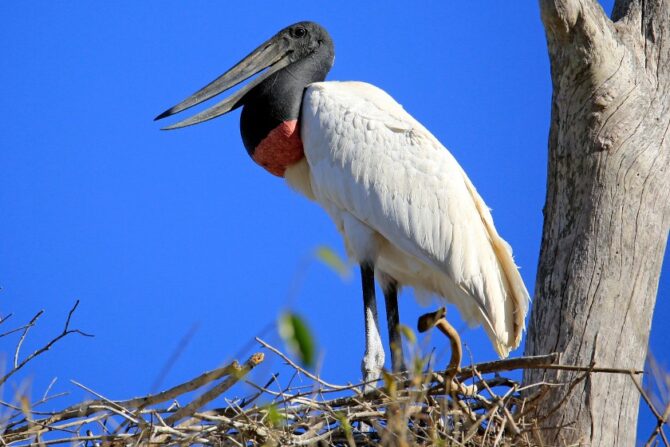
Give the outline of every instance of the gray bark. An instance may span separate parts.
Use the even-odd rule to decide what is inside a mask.
[[[670,3],[666,0],[617,0],[610,20],[595,0],[539,0],[546,33],[553,86],[552,115],[549,139],[548,180],[541,251],[525,353],[531,355],[562,352],[561,363],[642,369],[646,358],[651,321],[670,223]],[[569,393],[565,404],[541,423],[545,445],[634,446],[640,396],[629,376],[593,373]],[[577,376],[572,372],[534,370],[525,373],[524,382],[533,383],[543,380],[566,382]],[[564,397],[566,390],[554,390],[538,413],[546,412]]]

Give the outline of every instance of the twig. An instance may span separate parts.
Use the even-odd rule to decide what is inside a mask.
[[[181,338],[177,346],[161,369],[151,388],[152,392],[155,392],[160,386],[166,376],[174,365],[197,331],[199,325],[197,323],[192,325],[188,332]]]
[[[230,374],[234,374],[242,368],[237,361],[233,361],[229,364],[211,371],[206,372],[189,381],[171,388],[168,390],[152,395],[132,399],[121,402],[121,404],[127,407],[134,407],[143,408],[167,401],[173,399],[185,393],[193,391]]]
[[[249,381],[244,380],[247,384],[260,390],[254,395],[247,399],[245,398],[240,405],[241,409],[249,405],[258,399],[264,393],[273,393],[267,388],[273,383],[277,380],[278,374],[272,374],[271,378],[267,381],[265,385],[261,387]]]
[[[57,377],[54,377],[49,384],[46,389],[40,402],[38,403],[45,402],[48,400],[48,395],[50,391],[56,382],[57,381]]]
[[[520,369],[538,369],[545,365],[552,364],[558,360],[559,355],[556,353],[546,355],[522,357],[516,358],[510,358],[496,361],[481,363],[476,365],[477,370],[482,374],[497,372],[510,371]],[[456,376],[460,379],[464,379],[473,375],[473,366],[466,366],[462,368],[462,371]]]
[[[256,353],[250,357],[248,361],[239,370],[232,374],[222,382],[195,399],[186,406],[181,408],[164,421],[169,425],[185,417],[191,416],[195,412],[204,405],[214,399],[227,390],[236,383],[255,367],[263,361],[264,357],[263,353]]]
[[[290,365],[311,379],[325,386],[333,389],[340,390],[350,389],[350,386],[346,386],[331,384],[314,375],[308,371],[302,368],[285,355],[278,350],[261,339],[256,337],[256,341],[279,356],[283,359]]]
[[[582,372],[624,374],[631,374],[635,375],[644,374],[644,370],[638,370],[626,368],[620,368],[589,366],[563,365],[552,363],[558,358],[558,354],[554,353],[549,355],[524,357],[500,360],[496,361],[478,364],[477,369],[483,374],[487,373],[509,371],[520,369],[540,369],[561,370]],[[473,375],[472,367],[464,367],[461,372],[456,376],[460,379]]]
[[[632,373],[630,373],[630,377],[633,382],[644,400],[656,418],[658,426],[657,432],[661,437],[666,447],[670,447],[670,444],[664,432],[662,427],[664,423],[665,418],[660,414],[652,403],[649,397]]]
[[[567,390],[560,401],[553,406],[548,412],[542,415],[537,419],[541,421],[548,418],[561,408],[563,404],[567,401],[570,396],[572,392],[576,387],[576,386],[588,377],[591,372],[587,371],[576,379],[571,382]]]
[[[20,350],[23,343],[29,330],[34,326],[44,312],[44,310],[40,310],[30,321],[30,322],[23,327],[23,332],[17,344],[14,355],[13,368],[17,370],[19,362],[18,359],[20,354]]]
[[[130,420],[135,423],[138,423],[133,417],[129,410],[120,404],[108,399],[102,395],[96,392],[82,384],[74,380],[70,380],[73,384],[98,397],[101,401],[121,412],[124,417]]]
[[[63,338],[73,333],[77,333],[83,336],[92,337],[93,335],[84,332],[78,329],[69,329],[70,321],[74,312],[79,304],[79,300],[77,300],[69,312],[62,332],[42,347],[38,349],[19,362],[18,357],[20,348],[25,336],[30,328],[44,312],[40,311],[24,328],[24,331],[15,352],[14,363],[14,368],[1,378],[0,379],[0,386],[4,384],[7,380],[33,359],[47,351],[55,344]]]
[[[1,324],[5,323],[8,319],[12,317],[13,314],[11,312],[4,317],[0,317],[0,324]]]

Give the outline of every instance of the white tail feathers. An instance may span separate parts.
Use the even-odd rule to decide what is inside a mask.
[[[530,297],[513,258],[511,246],[499,236],[494,226],[490,211],[481,198],[475,188],[465,174],[463,174],[468,188],[472,196],[485,228],[500,269],[501,296],[504,308],[504,313],[501,318],[494,318],[490,315],[485,315],[488,324],[483,324],[497,352],[501,358],[507,357],[510,351],[516,348],[520,345],[525,325],[525,318],[529,307]]]

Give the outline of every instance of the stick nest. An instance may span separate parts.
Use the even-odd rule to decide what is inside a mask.
[[[254,354],[242,364],[235,361],[159,393],[126,400],[112,400],[74,381],[72,383],[96,397],[57,411],[41,411],[43,404],[56,396],[48,396],[49,388],[40,401],[32,402],[20,396],[15,403],[0,402],[0,444],[5,446],[52,445],[69,445],[85,447],[112,446],[276,446],[293,445],[344,446],[370,445],[393,446],[528,446],[541,445],[542,420],[556,411],[578,383],[593,373],[627,374],[638,384],[636,377],[640,372],[605,368],[559,365],[557,354],[511,359],[434,372],[419,360],[405,374],[385,374],[372,392],[362,393],[363,383],[340,385],[329,383],[298,365],[282,352],[258,338],[258,343],[272,355],[278,356],[293,373],[288,385],[281,386],[276,373],[265,383],[259,384],[249,379],[249,373],[266,359],[264,351]],[[41,314],[22,327],[0,335],[21,333],[14,357],[13,367],[0,381],[0,386],[30,361],[70,334],[88,335],[69,326],[76,304],[69,314],[63,331],[44,346],[21,360],[20,349],[24,338]],[[570,382],[559,384],[541,383],[523,386],[511,377],[520,375],[509,372],[532,368],[572,370]],[[559,402],[547,402],[548,390],[556,387],[565,387],[564,399]],[[235,389],[248,395],[240,398],[227,398],[225,393],[240,382],[249,386]],[[654,436],[665,438],[661,428],[666,418],[659,414],[659,430]]]
[[[529,367],[550,366],[556,359],[556,355],[520,358],[470,366],[462,370],[449,385],[445,386],[444,374],[435,373],[384,375],[383,384],[372,392],[363,394],[360,384],[336,385],[325,382],[297,365],[276,349],[260,341],[294,368],[294,378],[303,377],[302,386],[279,388],[274,377],[262,386],[247,380],[248,373],[265,359],[263,353],[255,353],[243,364],[233,362],[160,393],[122,401],[108,399],[86,388],[98,397],[55,412],[39,412],[26,402],[21,406],[5,405],[11,412],[0,429],[2,444],[14,446],[41,445],[119,446],[151,445],[155,446],[188,445],[240,446],[297,445],[351,446],[356,445],[464,445],[488,446],[535,445],[532,437],[540,422],[527,416],[546,388],[542,385],[521,388],[519,383],[498,373]],[[239,382],[246,382],[255,390],[245,398],[225,399],[225,405],[208,409],[209,404]]]

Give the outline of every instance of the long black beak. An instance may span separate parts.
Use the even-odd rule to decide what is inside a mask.
[[[154,120],[159,120],[175,114],[201,103],[233,87],[248,78],[267,68],[264,73],[227,98],[213,106],[189,118],[162,129],[169,130],[185,127],[207,121],[233,110],[241,105],[240,101],[246,93],[274,73],[290,64],[288,42],[286,38],[276,35],[261,45],[237,64],[218,78],[181,102],[157,116]]]

